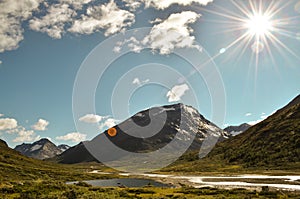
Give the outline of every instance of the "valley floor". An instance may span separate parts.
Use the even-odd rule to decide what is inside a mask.
[[[276,191],[266,190],[260,191],[241,189],[233,189],[229,190],[206,187],[199,188],[195,188],[187,186],[183,186],[180,188],[158,188],[154,187],[132,188],[109,188],[93,187],[83,182],[80,182],[74,185],[67,185],[63,182],[45,181],[36,182],[32,181],[33,182],[16,183],[12,183],[4,185],[2,184],[0,188],[0,198],[11,199],[9,198],[29,199],[33,198],[40,199],[46,198],[67,199],[85,198],[94,199],[104,198],[107,199],[130,198],[150,198],[154,199],[173,198],[184,199],[182,198],[197,199],[232,198],[232,199],[249,198],[300,198],[300,192]]]

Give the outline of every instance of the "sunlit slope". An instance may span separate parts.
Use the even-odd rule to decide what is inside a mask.
[[[267,119],[252,127],[243,133],[237,136],[220,143],[215,147],[209,155],[209,158],[221,160],[229,164],[240,164],[246,167],[270,167],[299,165],[300,161],[300,95],[286,106],[275,113]]]

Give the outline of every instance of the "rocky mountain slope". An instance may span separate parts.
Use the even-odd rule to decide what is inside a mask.
[[[229,126],[224,129],[224,131],[225,131],[233,136],[235,136],[247,130],[252,126],[246,123],[244,123],[238,126]]]
[[[185,147],[189,150],[199,150],[204,140],[209,136],[214,137],[217,139],[227,139],[227,134],[222,130],[199,114],[197,110],[192,107],[181,104],[164,106],[151,108],[138,113],[113,128],[118,133],[114,136],[110,136],[108,131],[101,133],[92,140],[88,142],[82,143],[69,149],[56,157],[57,161],[61,163],[76,163],[94,161],[98,161],[93,157],[101,156],[101,160],[108,161],[113,161],[124,157],[124,153],[111,153],[112,149],[112,143],[117,148],[127,152],[138,153],[149,153],[164,149],[168,146],[169,152],[175,153]],[[209,142],[205,144],[209,146]],[[92,149],[93,154],[90,154]]]
[[[37,159],[44,159],[51,158],[55,156],[60,154],[69,148],[69,146],[65,145],[56,146],[56,145],[49,140],[44,138],[31,144],[28,144],[24,143],[15,147],[15,150],[18,151],[24,155],[28,157],[31,157]]]

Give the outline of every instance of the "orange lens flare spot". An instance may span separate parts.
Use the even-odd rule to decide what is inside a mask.
[[[114,128],[110,128],[110,130],[109,128],[107,132],[109,136],[113,137],[117,135],[117,130]]]

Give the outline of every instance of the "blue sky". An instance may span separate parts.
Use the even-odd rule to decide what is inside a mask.
[[[48,2],[37,0],[24,0],[20,3],[10,0],[0,2],[0,18],[5,22],[0,28],[0,115],[0,138],[6,140],[11,147],[24,142],[31,142],[42,137],[48,137],[55,143],[65,143],[73,145],[82,140],[93,138],[97,133],[141,110],[154,106],[181,102],[192,105],[206,117],[222,127],[228,125],[259,121],[286,104],[300,93],[300,1],[294,0],[288,2],[282,1],[262,1],[261,13],[259,13],[259,1],[245,1],[207,0],[183,1],[179,0],[165,1],[148,0],[98,1],[87,0],[79,1],[63,0]],[[105,70],[101,77],[96,72],[84,78],[88,82],[95,74],[99,80],[95,85],[93,109],[82,106],[75,110],[73,93],[76,88],[76,79],[89,63]],[[190,52],[189,59],[194,60],[200,72],[191,73],[194,66],[175,52]],[[224,90],[224,99],[213,99],[210,90]],[[127,31],[148,26],[148,32],[136,33]],[[108,65],[104,65],[105,58],[115,57]],[[225,104],[226,114],[217,108]],[[123,55],[123,49],[133,50]],[[80,96],[86,98],[84,91]],[[203,72],[208,68],[208,73]]]

